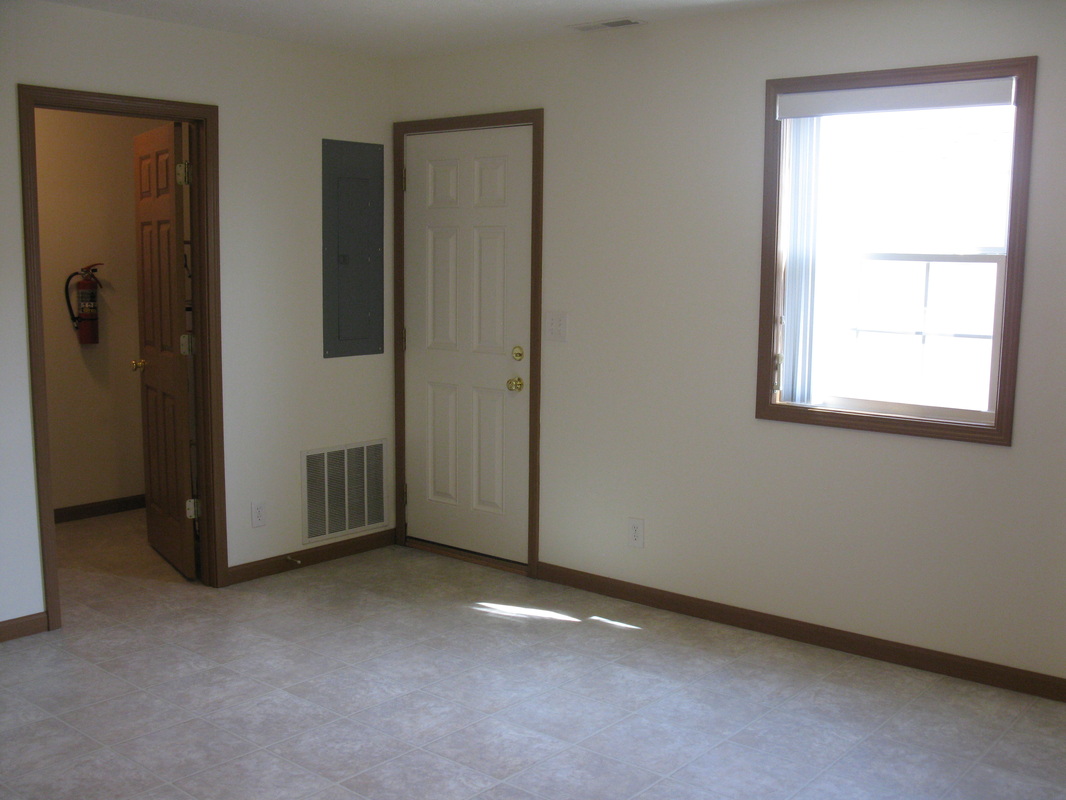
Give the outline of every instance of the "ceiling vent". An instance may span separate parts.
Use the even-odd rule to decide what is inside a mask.
[[[579,24],[568,26],[572,29],[583,33],[639,25],[646,24],[642,21],[625,18],[606,21],[595,22]]]

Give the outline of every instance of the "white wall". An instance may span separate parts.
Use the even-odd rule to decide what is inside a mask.
[[[0,562],[0,621],[42,611],[30,417],[16,99],[17,83],[215,104],[220,108],[220,200],[222,345],[226,474],[230,565],[300,549],[300,450],[392,436],[391,348],[383,355],[323,360],[321,353],[321,139],[388,143],[393,112],[389,73],[374,71],[352,53],[341,55],[175,25],[27,0],[4,1],[0,6],[0,250],[0,282],[7,302],[0,318],[0,361],[6,375],[0,385],[0,535],[5,553]],[[265,500],[267,526],[251,529],[250,503]]]
[[[159,121],[41,109],[36,114],[41,272],[53,504],[59,508],[144,494],[141,418],[140,377],[130,370],[130,361],[139,355],[137,266],[134,215],[133,136],[163,124]],[[99,342],[94,345],[80,345],[61,294],[68,274],[94,262],[104,262],[97,273],[103,284],[99,292]]]
[[[546,119],[544,308],[569,312],[568,342],[544,344],[541,557],[545,562],[887,639],[1066,677],[1066,420],[1059,397],[1066,380],[1062,211],[1066,196],[1066,5],[1052,0],[901,0],[890,2],[823,2],[714,13],[679,21],[407,65],[401,90],[404,119],[544,106]],[[1033,55],[1041,57],[1015,443],[1006,448],[754,420],[759,273],[764,87],[769,78]],[[646,549],[626,546],[625,519],[646,517]]]

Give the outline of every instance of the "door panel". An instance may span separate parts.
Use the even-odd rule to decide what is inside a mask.
[[[140,308],[140,348],[142,391],[142,421],[144,432],[146,504],[149,543],[186,578],[196,578],[197,564],[194,522],[186,517],[185,502],[193,496],[191,461],[190,373],[187,358],[180,353],[180,337],[188,331],[186,309],[186,275],[182,265],[184,232],[182,188],[176,184],[175,165],[182,160],[180,126],[169,123],[135,138],[136,220],[138,231],[138,265]]]
[[[529,356],[531,328],[532,127],[508,127],[407,135],[405,145],[407,188],[405,199],[405,392],[407,504],[407,536],[521,563],[527,562],[529,541],[529,391],[508,390],[508,380],[517,377],[528,385],[530,359],[515,360],[511,349],[518,346]]]

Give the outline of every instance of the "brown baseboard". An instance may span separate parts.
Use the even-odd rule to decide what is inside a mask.
[[[345,540],[226,568],[219,585],[226,586],[315,564],[395,544],[396,540],[395,528]]]
[[[521,575],[529,575],[529,570],[526,564],[493,557],[412,537],[406,537],[404,544],[409,547],[439,554],[480,565],[494,568]]]
[[[540,579],[691,616],[927,671],[1060,701],[1066,701],[1066,679],[850,632],[692,597],[541,562],[538,573]]]
[[[131,496],[54,509],[54,522],[60,523],[73,521],[143,508],[145,507],[145,494]]]
[[[39,613],[8,620],[0,621],[0,642],[48,631],[47,614],[44,612]]]

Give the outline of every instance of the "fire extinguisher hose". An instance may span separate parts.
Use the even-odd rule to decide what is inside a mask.
[[[69,287],[71,280],[82,274],[81,271],[77,271],[70,274],[66,280],[64,294],[66,303],[74,329],[77,330],[79,326],[79,320],[74,311],[70,296]]]

